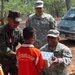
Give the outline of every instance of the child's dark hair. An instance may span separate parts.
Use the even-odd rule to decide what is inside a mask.
[[[29,26],[30,27],[25,27],[23,30],[23,38],[25,39],[29,39],[35,35],[36,35],[36,31],[33,27]]]

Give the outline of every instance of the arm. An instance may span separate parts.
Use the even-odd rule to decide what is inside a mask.
[[[18,27],[19,33],[19,38],[18,36],[20,44],[23,44],[24,42],[23,34],[23,30],[22,29]]]
[[[70,64],[72,60],[72,56],[71,52],[69,48],[64,48],[62,51],[62,57],[53,56],[53,60],[51,64],[61,64],[65,67],[69,65]],[[59,54],[58,53],[58,55],[59,55]]]
[[[56,26],[56,22],[54,18],[50,15],[49,24],[50,29],[54,29],[58,26]]]
[[[63,51],[63,55],[62,58],[58,58],[58,62],[61,63],[65,64],[63,65],[66,66],[70,65],[70,64],[72,60],[72,54],[69,48],[65,48]]]
[[[42,56],[40,52],[40,54],[38,58],[38,62],[36,66],[37,66],[38,71],[41,71],[44,67],[44,61]]]
[[[29,18],[28,18],[25,24],[25,27],[30,26],[30,22]]]
[[[10,49],[7,44],[7,42],[9,42],[8,38],[7,40],[4,34],[0,33],[0,54],[5,55],[10,54],[8,53],[15,54],[15,52]]]

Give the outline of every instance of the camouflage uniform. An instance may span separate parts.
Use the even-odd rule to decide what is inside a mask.
[[[16,47],[20,41],[20,43],[23,43],[23,38],[21,37],[21,33],[18,28],[14,28],[16,29],[12,31],[9,29],[9,25],[7,24],[8,25],[1,26],[0,29],[0,62],[2,65],[2,67],[4,71],[4,75],[8,75],[8,71],[10,74],[11,75],[17,75],[17,71],[16,60],[16,55],[15,57],[16,51]],[[10,57],[8,54],[10,51]]]
[[[43,13],[41,16],[42,17],[38,17],[35,13],[30,15],[28,20],[25,25],[28,26],[33,26],[37,31],[37,38],[35,44],[36,47],[39,48],[45,44],[46,42],[46,38],[48,30],[52,28],[53,29],[54,29],[56,25],[55,20],[50,14]]]
[[[46,71],[44,72],[48,74],[46,75],[69,75],[67,70],[68,64],[69,66],[72,60],[72,55],[70,49],[64,45],[60,43],[58,43],[55,50],[52,50],[48,47],[48,44],[47,44],[40,48],[41,51],[52,52],[53,51],[55,57],[56,56],[58,59],[58,63],[56,64],[51,65],[50,67],[45,69],[44,71]]]

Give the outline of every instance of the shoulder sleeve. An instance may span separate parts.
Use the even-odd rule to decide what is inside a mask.
[[[23,30],[22,29],[18,27],[19,34],[18,35],[19,42],[22,44],[24,43],[23,32]]]
[[[44,68],[44,62],[41,52],[39,50],[38,55],[39,53],[38,58],[37,68],[39,71]]]
[[[55,29],[57,27],[56,22],[52,15],[49,15],[49,25],[50,29]]]
[[[61,63],[63,63],[64,66],[67,66],[71,63],[72,59],[72,54],[69,48],[65,46],[63,49],[62,58],[58,58],[58,62]]]
[[[32,20],[35,16],[35,13],[34,13],[30,15],[29,16],[25,24],[25,27],[30,26],[32,22]]]
[[[8,54],[6,53],[11,52],[11,50],[8,45],[7,42],[9,42],[8,38],[7,40],[5,35],[6,34],[1,31],[0,32],[0,53],[3,54]],[[13,55],[13,52],[12,53]]]
[[[30,19],[28,18],[25,24],[25,27],[30,26]]]

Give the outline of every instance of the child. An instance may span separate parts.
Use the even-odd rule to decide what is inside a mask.
[[[33,44],[36,39],[36,32],[34,28],[32,27],[27,27],[23,29],[23,35],[25,42],[25,44],[21,44],[23,45],[17,50],[16,55],[18,63],[18,75],[40,75],[41,68],[42,70],[44,67],[44,61],[39,49],[38,49],[33,46]]]

